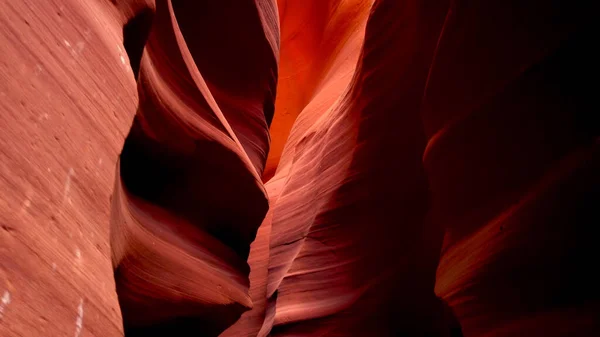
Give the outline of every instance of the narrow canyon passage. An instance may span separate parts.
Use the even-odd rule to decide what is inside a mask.
[[[593,45],[591,7],[586,1],[348,0],[21,0],[0,0],[0,245],[0,336],[150,337],[155,336],[289,337],[294,336],[438,336],[443,337],[600,336],[600,298],[594,268],[599,258],[594,227],[599,223],[599,142],[598,105],[590,83],[597,54]]]

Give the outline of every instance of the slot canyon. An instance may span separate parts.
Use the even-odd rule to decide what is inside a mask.
[[[594,268],[599,267],[600,183],[600,118],[595,83],[598,54],[593,43],[593,1],[579,0],[0,0],[0,337],[345,337],[600,337],[600,279]]]

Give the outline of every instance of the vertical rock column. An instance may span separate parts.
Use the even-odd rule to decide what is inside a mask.
[[[268,127],[272,114],[277,74],[278,34],[277,8],[273,1],[163,1],[157,1],[153,25],[142,57],[138,85],[140,102],[135,120],[122,152],[113,200],[111,238],[116,283],[127,336],[175,335],[180,336],[216,336],[240,317],[241,313],[252,307],[249,291],[247,259],[251,243],[268,207],[265,191],[260,180],[269,144]]]
[[[109,207],[116,161],[134,116],[136,105],[135,80],[122,41],[122,27],[133,13],[132,7],[122,11],[108,1],[37,1],[33,0],[13,1],[1,0],[0,8],[0,336],[96,336],[117,337],[123,334],[121,319],[110,260],[109,231]]]

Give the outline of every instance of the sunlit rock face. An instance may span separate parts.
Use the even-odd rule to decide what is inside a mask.
[[[590,3],[582,1],[505,1],[501,2],[388,0],[150,0],[30,1],[0,1],[0,242],[0,336],[486,336],[600,336],[600,300],[594,268],[599,257],[595,245],[599,183],[598,108],[589,78],[596,60]]]
[[[136,9],[128,4],[121,4],[122,11],[107,1],[62,0],[58,1],[0,1],[0,336],[100,336],[115,337],[124,335],[110,259],[109,228],[110,200],[117,159],[129,130],[136,106],[136,83],[123,42],[122,28]]]

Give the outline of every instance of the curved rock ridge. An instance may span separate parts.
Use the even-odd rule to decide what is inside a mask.
[[[444,334],[444,309],[434,295],[435,269],[443,230],[427,226],[428,185],[421,159],[426,142],[419,113],[422,95],[433,54],[449,5],[442,2],[430,3],[378,1],[374,5],[368,21],[360,59],[343,81],[343,72],[328,78],[339,86],[335,92],[324,83],[321,97],[318,93],[298,117],[288,139],[274,182],[284,181],[276,203],[271,205],[273,216],[267,293],[274,305],[272,336],[311,335],[375,335],[380,336]],[[359,41],[354,47],[357,57],[362,45]],[[382,157],[383,153],[394,153],[392,157]]]
[[[278,34],[275,2],[235,1],[239,11],[229,13],[233,1],[210,2],[156,1],[156,12],[141,61],[138,85],[140,101],[137,113],[122,153],[113,197],[111,239],[116,283],[127,336],[165,335],[169,334],[215,336],[236,321],[252,304],[249,294],[247,257],[258,228],[267,211],[268,203],[260,178],[268,149],[268,123],[271,119],[277,72]]]
[[[274,308],[267,301],[267,281],[270,249],[271,223],[273,214],[271,206],[257,233],[256,240],[252,243],[248,261],[251,269],[249,278],[250,282],[250,287],[249,294],[253,304],[252,309],[244,313],[238,321],[220,335],[221,337],[236,336],[267,336],[271,328],[271,324],[264,321],[272,322],[272,312]],[[282,184],[272,181],[266,187],[269,199],[269,206],[275,205]]]
[[[309,90],[315,90],[315,97],[311,107],[307,107],[303,116],[317,116],[332,105],[346,89],[354,73],[364,37],[364,27],[372,1],[331,1],[327,3],[316,1],[303,2],[281,1],[278,3],[282,29],[282,48],[288,48],[287,52],[282,49],[281,62],[287,62],[287,65],[280,64],[277,104],[281,105],[282,98],[288,97],[290,101],[296,101]],[[270,210],[262,225],[250,252],[249,261],[252,269],[250,276],[250,292],[254,305],[253,309],[245,313],[240,320],[221,336],[265,336],[269,334],[274,316],[273,294],[268,294],[270,303],[265,303],[267,295],[267,277],[270,253],[271,225],[274,207],[277,203],[277,198],[286,179],[285,175],[279,174],[266,184],[269,200]],[[306,76],[303,72],[312,71],[313,65],[304,65],[300,71],[293,67],[295,60],[304,60],[328,65],[312,75],[312,86],[319,86],[318,90],[296,84]],[[301,26],[315,19],[315,15],[322,20],[332,18],[328,24],[321,22],[322,26],[317,34],[311,30],[314,26]],[[302,46],[307,43],[320,45],[323,53],[311,60],[316,47],[308,48]],[[282,129],[282,125],[276,125],[278,117],[282,117],[280,108],[276,108],[277,113],[270,131]],[[296,130],[310,126],[310,118],[308,123],[297,122]],[[267,167],[263,176],[263,180],[275,172]],[[291,139],[300,135],[303,131],[295,131],[290,135]],[[272,137],[274,145],[278,140],[279,134],[275,133]],[[282,160],[280,168],[288,163]],[[277,231],[285,230],[281,225]],[[272,148],[271,152],[282,151]],[[301,43],[299,49],[296,43]],[[313,35],[303,36],[308,33]]]

